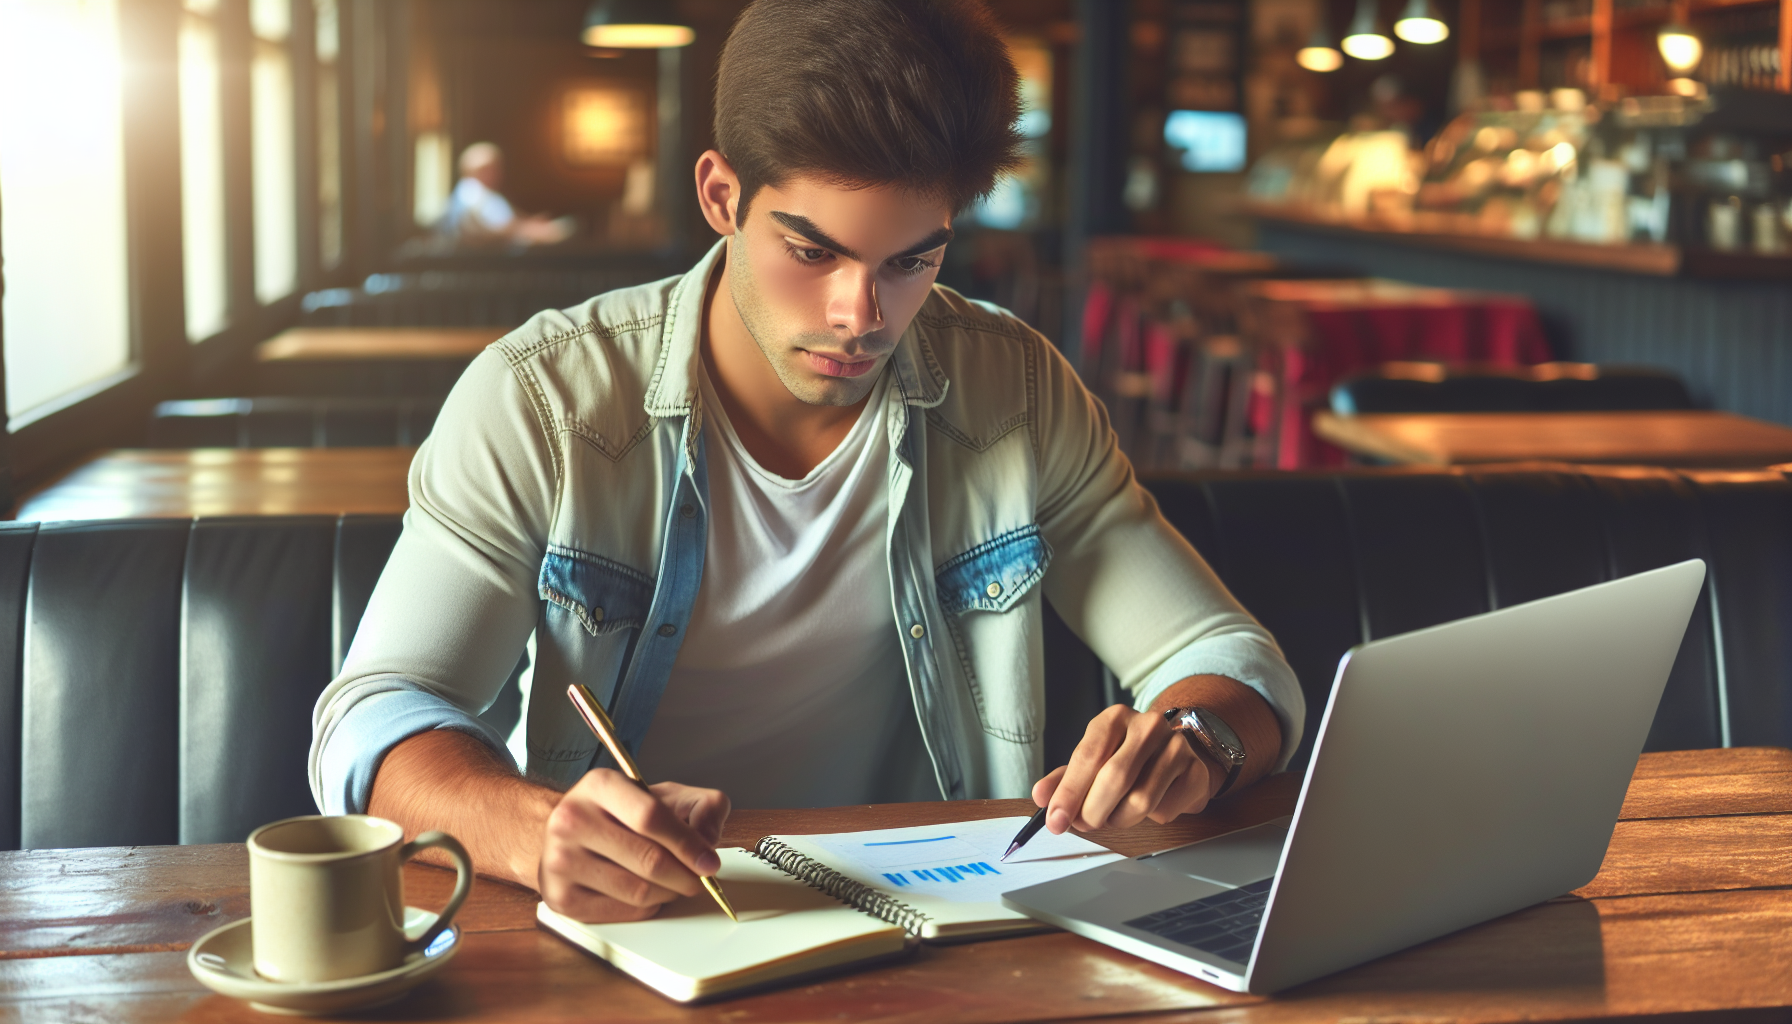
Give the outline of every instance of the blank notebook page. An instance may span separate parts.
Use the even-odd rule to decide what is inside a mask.
[[[594,925],[577,923],[539,904],[537,917],[551,929],[668,996],[681,1001],[902,950],[906,936],[905,930],[860,912],[807,885],[740,848],[721,848],[718,879],[741,921],[731,923],[707,893],[668,903],[655,918],[640,922]]]

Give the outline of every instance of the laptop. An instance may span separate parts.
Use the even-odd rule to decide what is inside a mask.
[[[1589,882],[1597,873],[1705,576],[1704,562],[1693,560],[1356,647],[1342,657],[1293,816],[1217,838],[1105,866],[1004,894],[1007,907],[1235,991],[1269,994],[1563,894]]]

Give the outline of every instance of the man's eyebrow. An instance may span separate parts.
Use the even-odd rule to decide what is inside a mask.
[[[831,250],[849,259],[858,260],[863,259],[858,253],[835,240],[806,217],[779,211],[770,211],[770,216],[785,227],[817,245]],[[955,236],[951,226],[942,226],[915,244],[892,256],[890,260],[900,260],[931,251],[949,242]]]
[[[954,230],[949,226],[942,226],[915,244],[891,257],[892,260],[904,259],[931,251],[951,241],[954,236]]]
[[[770,216],[785,227],[822,247],[829,249],[844,257],[855,260],[861,259],[858,253],[833,239],[806,217],[777,211],[770,211]]]

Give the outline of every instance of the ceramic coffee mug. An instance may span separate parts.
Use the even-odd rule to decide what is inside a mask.
[[[408,954],[426,948],[449,924],[471,889],[471,861],[460,843],[447,833],[428,831],[407,844],[397,823],[365,815],[297,817],[264,825],[249,836],[252,938],[255,970],[266,979],[285,982],[320,982],[368,975],[400,966]],[[456,862],[457,878],[453,893],[434,925],[417,940],[407,940],[403,932],[404,906],[401,864],[421,851],[431,847],[445,850]]]

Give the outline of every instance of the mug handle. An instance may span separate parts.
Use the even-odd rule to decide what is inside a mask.
[[[464,848],[453,836],[441,831],[430,831],[421,834],[400,848],[399,855],[401,863],[430,847],[446,851],[455,862],[457,877],[453,892],[434,924],[417,940],[406,942],[405,949],[407,954],[424,950],[447,928],[470,892],[473,874],[470,858]]]

